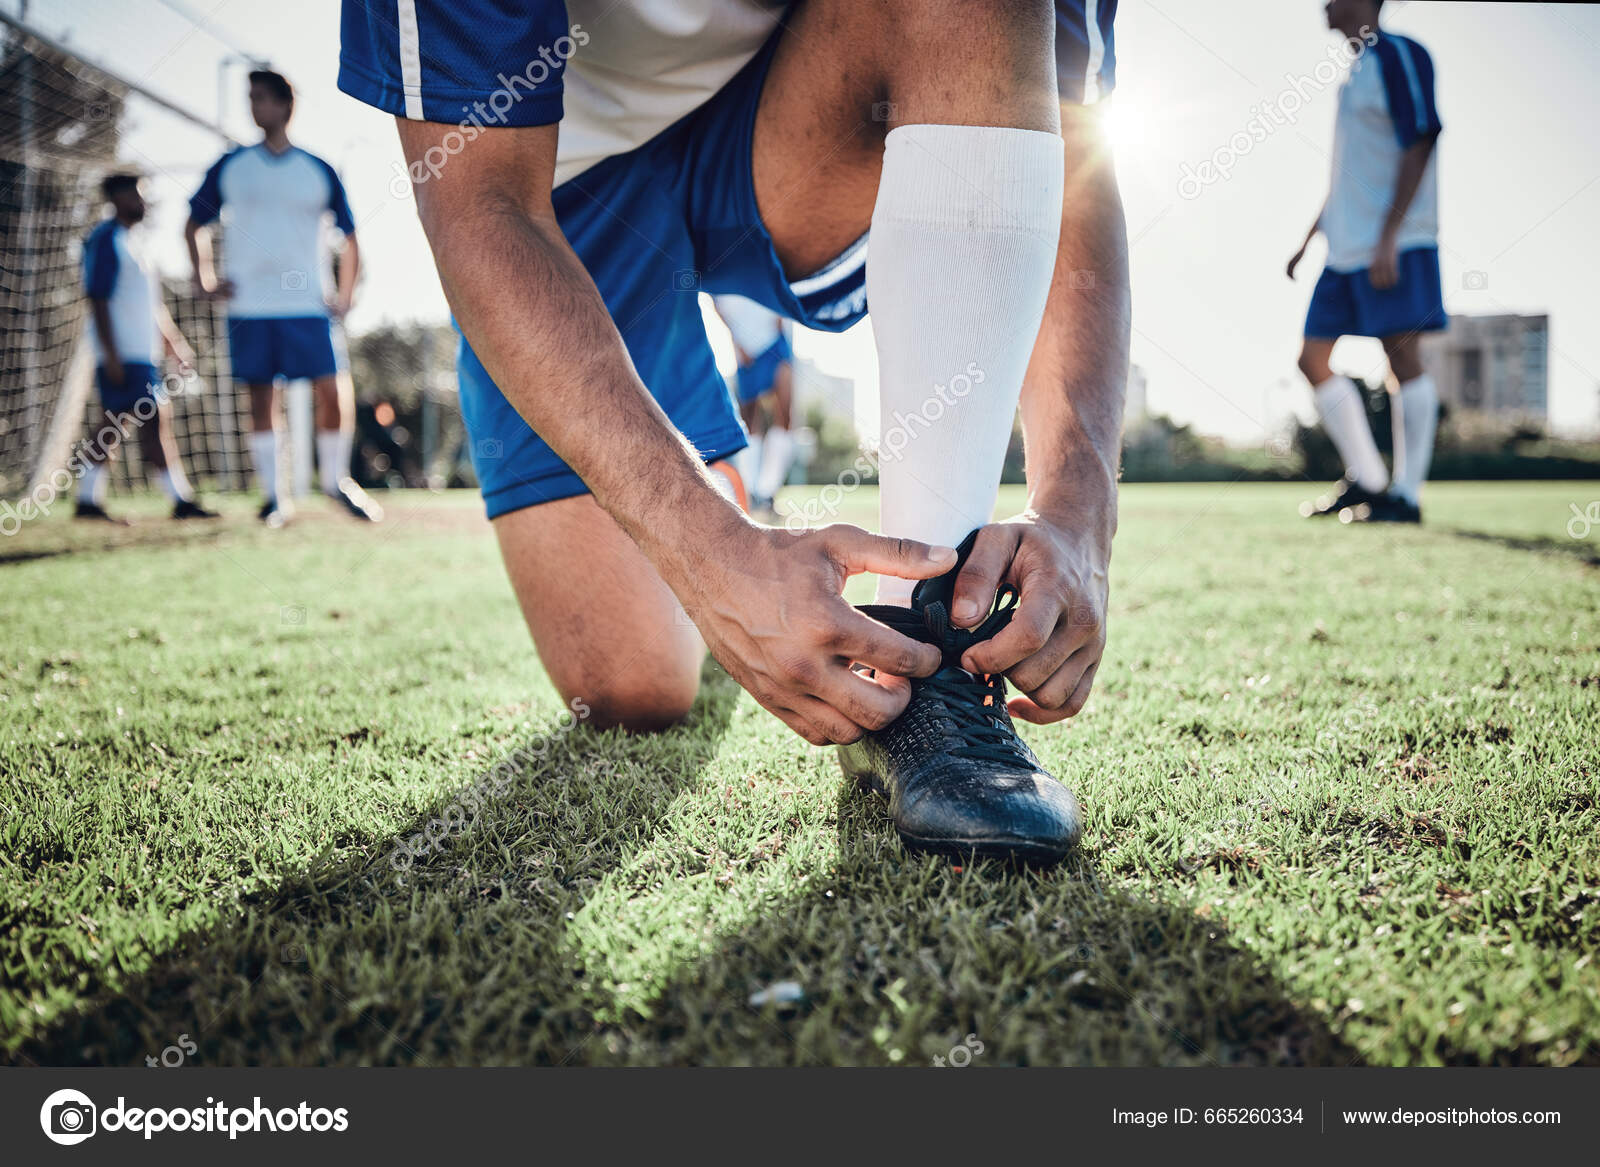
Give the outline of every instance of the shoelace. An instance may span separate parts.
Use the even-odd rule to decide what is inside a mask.
[[[1032,768],[1014,731],[1005,720],[1005,692],[1003,675],[977,675],[967,672],[959,663],[968,647],[989,639],[1010,623],[1017,601],[1017,590],[1005,584],[1000,591],[997,608],[973,630],[952,625],[946,604],[936,601],[923,607],[920,620],[914,610],[898,608],[863,607],[864,611],[901,632],[940,648],[945,664],[934,676],[913,680],[920,692],[936,696],[947,710],[946,727],[962,741],[950,751],[953,755],[1000,764]]]

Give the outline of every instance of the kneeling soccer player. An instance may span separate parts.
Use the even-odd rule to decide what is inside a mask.
[[[399,22],[346,0],[340,88],[396,115],[419,211],[462,337],[461,396],[485,499],[538,653],[564,698],[582,697],[594,722],[647,730],[680,720],[694,701],[705,647],[759,702],[813,744],[841,743],[845,771],[885,792],[900,836],[913,848],[1053,860],[1067,854],[1080,834],[1080,807],[1017,737],[1010,716],[1051,723],[1081,710],[1102,657],[1128,322],[1125,233],[1115,180],[1088,101],[1112,83],[1111,3],[802,0],[535,0],[399,6]],[[871,307],[882,376],[881,537],[844,524],[796,533],[754,525],[714,487],[705,465],[739,451],[745,439],[713,358],[696,297],[738,293],[809,327],[842,331]],[[1018,517],[990,523],[1019,395],[1028,448],[1029,505]],[[847,575],[879,572],[879,604],[855,611],[840,596]]]

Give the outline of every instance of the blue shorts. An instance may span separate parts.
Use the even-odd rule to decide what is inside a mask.
[[[756,205],[750,162],[755,110],[781,28],[754,58],[707,103],[635,150],[608,159],[554,189],[553,204],[562,230],[599,290],[643,382],[671,420],[709,463],[744,448],[747,439],[714,358],[698,302],[699,293],[737,293],[810,327],[841,332],[865,315],[865,238],[821,271],[791,284],[785,276]],[[489,516],[588,492],[581,480],[515,412],[463,338],[458,361],[461,408],[469,430],[474,464]]]
[[[1449,324],[1443,301],[1437,248],[1424,247],[1402,251],[1398,257],[1398,283],[1384,291],[1373,288],[1368,268],[1343,273],[1324,269],[1313,291],[1304,329],[1306,338],[1335,340],[1342,336],[1384,337],[1445,330]]]
[[[269,384],[279,377],[290,380],[319,378],[337,373],[341,367],[335,354],[330,320],[323,316],[302,317],[230,317],[228,325],[232,377],[250,384]]]
[[[777,339],[747,365],[739,367],[736,374],[738,396],[741,403],[753,402],[771,390],[780,367],[793,359],[793,350],[787,335],[780,334]]]
[[[161,379],[155,366],[147,363],[123,363],[124,380],[119,384],[109,381],[104,365],[96,367],[96,379],[103,406],[106,410],[116,414],[132,412],[139,401],[147,399],[160,402]]]

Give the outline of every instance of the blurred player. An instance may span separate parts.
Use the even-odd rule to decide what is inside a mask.
[[[1328,257],[1311,299],[1298,366],[1313,387],[1318,415],[1343,460],[1346,474],[1331,494],[1300,508],[1309,516],[1337,515],[1346,520],[1420,522],[1420,491],[1430,466],[1438,413],[1437,387],[1420,360],[1420,335],[1447,328],[1437,249],[1438,214],[1435,145],[1442,127],[1434,99],[1434,71],[1430,56],[1417,42],[1379,29],[1380,0],[1330,0],[1326,7],[1327,24],[1360,49],[1339,91],[1331,187],[1324,208],[1286,269],[1291,279],[1313,236],[1321,229],[1328,241]],[[1349,377],[1334,374],[1329,363],[1336,342],[1343,335],[1376,337],[1382,342],[1398,392],[1392,400],[1395,470],[1392,483],[1370,429],[1361,392]]]
[[[794,458],[792,361],[794,357],[786,323],[780,315],[743,296],[725,295],[714,297],[715,308],[733,336],[737,358],[736,386],[742,420],[751,438],[747,461],[751,511],[763,517],[773,517],[775,492],[785,483]],[[770,422],[762,407],[764,400],[770,403]]]
[[[113,519],[102,507],[107,465],[120,441],[121,431],[135,429],[144,464],[153,468],[160,486],[173,502],[173,519],[218,518],[198,502],[184,472],[170,429],[170,409],[162,392],[159,366],[162,347],[186,372],[192,372],[195,355],[165,309],[155,268],[145,261],[136,227],[147,213],[138,175],[117,173],[104,179],[101,190],[114,211],[89,234],[83,249],[84,290],[90,305],[98,353],[97,383],[105,411],[121,420],[120,425],[103,428],[101,437],[82,446],[86,469],[81,480],[75,517],[124,524],[125,520]]]
[[[259,516],[269,526],[281,526],[276,379],[311,379],[315,398],[316,453],[321,491],[359,519],[379,521],[383,512],[349,476],[354,418],[334,347],[330,317],[342,319],[350,312],[361,260],[354,223],[343,186],[329,163],[291,144],[286,132],[295,99],[289,82],[276,72],[258,70],[249,74],[252,118],[265,135],[262,143],[230,151],[209,169],[191,202],[185,234],[198,291],[209,298],[228,301],[232,375],[248,384],[252,416],[251,457],[265,498]],[[330,305],[326,284],[330,263],[323,223],[329,215],[344,237],[337,291]],[[228,279],[219,282],[213,272],[207,227],[221,218],[225,218]]]
[[[539,654],[563,698],[587,703],[591,724],[653,730],[686,716],[696,695],[705,648],[767,709],[812,743],[840,743],[844,772],[884,793],[899,836],[912,848],[1055,860],[1075,845],[1082,817],[1072,793],[1039,765],[1011,720],[1059,721],[1083,707],[1101,660],[1129,323],[1125,230],[1117,186],[1092,103],[1112,83],[1112,0],[801,0],[476,0],[391,6],[345,0],[340,88],[396,116],[419,213],[464,343],[457,368],[484,498]],[[884,433],[907,436],[880,464],[880,536],[843,523],[800,533],[752,524],[718,492],[705,465],[742,449],[746,438],[715,363],[697,297],[739,293],[805,326],[842,332],[872,308]],[[1020,396],[1028,453],[1029,506],[1019,515],[991,522]],[[840,594],[849,574],[879,572],[879,605],[856,610]]]

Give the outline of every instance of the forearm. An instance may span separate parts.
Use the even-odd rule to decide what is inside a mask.
[[[1386,233],[1393,235],[1402,224],[1419,187],[1436,142],[1435,137],[1426,137],[1416,142],[1403,153],[1389,210],[1384,227]]]
[[[360,247],[355,235],[346,235],[344,242],[344,247],[338,273],[338,294],[342,303],[347,304],[352,302],[360,271],[361,259]]]
[[[433,221],[424,217],[447,299],[471,346],[508,400],[535,431],[579,474],[594,496],[667,576],[716,530],[741,521],[739,513],[716,492],[697,454],[672,424],[640,380],[599,293],[554,221],[508,201],[491,198]],[[692,540],[674,536],[681,532],[695,532]]]
[[[1088,111],[1064,111],[1067,166],[1062,226],[1055,271],[1042,325],[1025,381],[1021,400],[1030,506],[1047,517],[1069,523],[1108,541],[1116,528],[1116,493],[1123,406],[1128,367],[1130,308],[1126,228],[1111,158]]]
[[[205,230],[191,219],[185,226],[185,239],[194,281],[203,289],[208,289],[214,284],[214,274],[209,244],[209,236],[204,234]]]
[[[101,299],[90,300],[92,316],[100,343],[104,360],[108,364],[121,364],[120,355],[117,346],[108,301]]]

